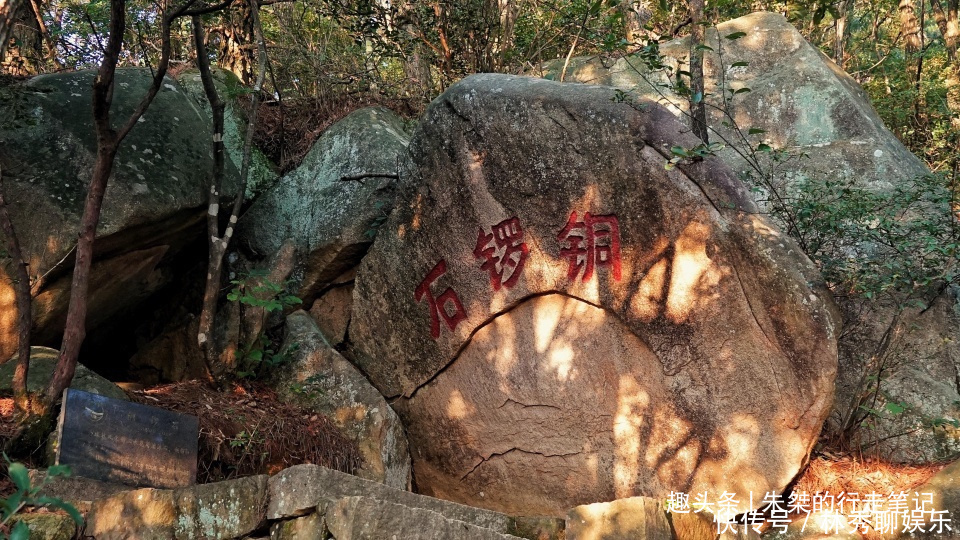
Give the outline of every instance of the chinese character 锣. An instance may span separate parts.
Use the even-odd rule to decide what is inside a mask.
[[[476,258],[485,259],[480,268],[489,273],[492,287],[496,291],[503,287],[510,288],[516,284],[523,269],[529,250],[528,246],[523,241],[523,231],[518,218],[514,217],[503,221],[493,226],[490,234],[485,233],[483,229],[480,229],[476,246],[473,252]]]

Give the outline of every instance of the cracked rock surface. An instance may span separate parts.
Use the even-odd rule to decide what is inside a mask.
[[[563,515],[570,506],[638,495],[665,497],[672,491],[739,494],[740,512],[749,509],[748,495],[782,490],[803,465],[831,405],[837,364],[835,308],[815,269],[790,240],[763,217],[733,173],[715,157],[665,170],[671,146],[694,147],[698,141],[665,109],[653,103],[616,103],[614,89],[500,75],[475,75],[456,84],[430,106],[410,144],[410,160],[400,178],[403,196],[358,270],[349,332],[350,356],[404,419],[410,439],[415,485],[426,494],[516,515]]]

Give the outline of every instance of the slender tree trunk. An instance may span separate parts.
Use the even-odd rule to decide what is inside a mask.
[[[843,0],[837,4],[838,16],[836,20],[834,52],[834,62],[843,69],[844,66],[845,44],[848,31],[848,22],[849,12],[852,6],[850,0]]]
[[[43,7],[40,0],[30,0],[30,4],[34,17],[35,17],[42,41],[46,50],[46,59],[48,63],[48,67],[52,67],[57,70],[62,70],[64,67],[57,56],[56,43],[53,39],[49,31],[43,18]]]
[[[204,353],[208,378],[213,383],[214,361],[217,355],[217,346],[212,332],[219,294],[221,277],[221,264],[225,249],[221,246],[219,230],[219,203],[223,180],[224,162],[223,128],[224,124],[224,104],[219,96],[210,73],[210,68],[202,24],[199,16],[194,16],[192,23],[198,64],[205,93],[211,108],[213,123],[213,134],[212,147],[214,156],[208,193],[207,235],[208,241],[208,272],[199,323],[198,342]]]
[[[0,58],[3,70],[10,74],[22,76],[34,75],[40,72],[42,64],[42,41],[39,27],[29,4],[21,0],[15,0],[12,5],[13,10],[9,15],[9,19],[4,25],[6,30],[0,28],[0,32],[7,32],[3,39],[3,43],[6,48],[4,54]],[[7,15],[0,15],[0,18],[7,18]]]
[[[225,14],[225,23],[220,42],[219,58],[222,66],[236,74],[244,85],[252,84],[254,51],[251,45],[254,41],[253,18],[248,4],[245,0],[240,0],[234,3],[236,8]]]
[[[30,285],[27,264],[24,260],[15,229],[9,214],[4,196],[5,191],[2,179],[2,171],[0,171],[0,225],[4,238],[4,248],[7,252],[13,269],[12,277],[17,315],[17,343],[16,366],[12,382],[15,405],[23,419],[30,414],[30,407],[27,383],[30,353],[30,342],[32,323]]]
[[[219,203],[223,177],[223,157],[224,153],[222,139],[224,106],[213,83],[204,43],[203,30],[199,18],[195,17],[193,23],[199,66],[205,92],[214,112],[214,132],[213,143],[215,160],[211,180],[208,214],[208,244],[209,248],[208,271],[198,336],[198,342],[204,351],[208,375],[211,380],[227,367],[226,362],[218,360],[218,353],[213,333],[224,258],[232,238],[242,205],[248,179],[253,142],[262,90],[265,78],[267,61],[266,45],[259,17],[259,7],[256,0],[249,0],[247,7],[251,15],[258,59],[258,66],[255,84],[251,97],[251,110],[245,135],[238,190],[233,203],[225,232],[221,237],[219,230]]]
[[[709,144],[709,137],[706,117],[705,100],[705,85],[703,64],[704,28],[702,22],[704,10],[704,0],[689,0],[689,7],[692,24],[690,47],[690,69],[691,77],[690,91],[691,95],[689,104],[692,121],[693,133],[698,136],[704,144]]]

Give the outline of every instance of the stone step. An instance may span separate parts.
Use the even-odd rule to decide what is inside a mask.
[[[521,540],[517,537],[449,518],[434,511],[420,508],[412,508],[404,505],[361,496],[343,497],[328,506],[324,515],[329,532],[335,540],[446,540],[450,539],[469,540]]]
[[[345,497],[360,496],[400,504],[409,508],[431,510],[448,518],[503,533],[509,532],[514,525],[514,519],[507,515],[390,488],[384,485],[320,466],[307,464],[290,467],[271,477],[269,484],[269,504],[267,516],[269,520],[291,518],[310,513],[318,506],[331,504]]]

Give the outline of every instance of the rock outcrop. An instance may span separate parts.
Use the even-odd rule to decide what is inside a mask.
[[[715,50],[703,53],[707,101],[721,106],[708,108],[712,142],[728,142],[721,155],[739,174],[753,174],[752,168],[732,147],[745,151],[745,144],[755,146],[763,141],[775,148],[787,150],[796,158],[782,166],[764,162],[763,166],[784,182],[796,183],[808,178],[820,180],[850,180],[880,189],[892,186],[896,179],[922,175],[928,172],[923,162],[907,150],[885,126],[863,90],[856,81],[811,44],[779,13],[759,12],[722,23],[707,31],[706,44]],[[571,59],[564,81],[615,86],[635,96],[660,102],[679,117],[687,108],[687,98],[676,94],[662,72],[651,72],[640,56],[625,56],[610,64],[596,57],[582,57]],[[675,67],[689,56],[689,39],[680,39],[661,44],[659,50],[666,63]],[[559,77],[563,63],[553,62],[545,67],[545,77],[555,79]],[[726,106],[718,102],[730,96],[729,90],[751,89],[734,96]],[[745,32],[740,39],[725,39],[736,32]],[[749,128],[762,129],[764,133],[749,135]],[[747,135],[747,142],[741,139],[737,128]]]
[[[388,220],[358,271],[349,334],[352,358],[403,417],[410,439],[416,485],[427,494],[510,513],[562,515],[570,506],[643,494],[661,498],[671,491],[757,493],[782,490],[803,465],[832,403],[836,361],[836,313],[815,269],[791,240],[760,215],[736,175],[715,157],[665,171],[671,145],[695,146],[695,139],[667,110],[650,102],[638,107],[613,101],[614,89],[498,75],[476,75],[459,82],[431,104],[411,144],[411,161],[404,179],[412,188]]]
[[[395,196],[398,162],[406,151],[408,136],[404,130],[403,120],[386,108],[366,108],[354,112],[329,128],[314,145],[300,166],[259,197],[237,226],[238,244],[254,256],[269,257],[288,239],[293,239],[298,253],[299,296],[310,303],[327,284],[358,263],[373,240],[380,225],[392,209]]]
[[[46,390],[52,377],[59,353],[57,350],[44,347],[31,347],[27,386],[29,392],[42,392]],[[129,399],[123,390],[108,380],[96,374],[83,365],[78,363],[70,388],[105,396],[110,398],[128,401]],[[10,392],[12,388],[12,381],[16,365],[15,357],[0,365],[0,392]]]
[[[93,333],[109,319],[129,310],[173,280],[176,273],[169,268],[184,246],[202,236],[208,189],[210,127],[205,116],[173,79],[167,78],[150,108],[125,140],[118,153],[103,204],[90,282],[88,332]],[[34,283],[34,344],[56,345],[62,332],[73,262],[72,255],[86,191],[95,158],[96,145],[90,105],[93,71],[44,75],[0,89],[4,122],[0,129],[0,159],[11,216]],[[115,119],[125,119],[140,102],[152,78],[149,70],[118,69],[112,113]],[[0,359],[13,354],[14,318],[0,316]],[[13,294],[8,276],[0,277],[0,313],[13,313]]]
[[[379,393],[357,369],[328,344],[311,316],[303,310],[290,314],[286,319],[285,338],[280,353],[290,360],[279,370],[274,385],[283,400],[303,406],[322,414],[338,426],[346,437],[357,443],[364,462],[357,472],[358,476],[383,483],[397,489],[408,489],[410,484],[410,458],[406,435],[400,419]]]
[[[847,183],[867,190],[888,191],[905,181],[930,172],[885,126],[858,83],[810,43],[782,15],[762,12],[725,22],[707,31],[706,43],[714,50],[705,52],[706,101],[717,107],[707,107],[712,141],[727,144],[718,154],[742,176],[758,177],[757,165],[769,176],[769,181],[788,196],[807,182]],[[840,352],[836,407],[831,417],[830,433],[851,430],[847,417],[860,415],[863,395],[873,395],[870,381],[882,377],[878,403],[871,397],[869,407],[880,411],[887,402],[904,412],[871,415],[860,429],[864,445],[892,460],[919,462],[960,457],[960,429],[953,424],[960,419],[960,389],[953,383],[960,360],[960,345],[954,337],[960,334],[960,290],[945,287],[937,298],[926,298],[924,308],[914,309],[872,301],[845,301],[849,324]],[[687,98],[676,94],[662,71],[651,71],[640,56],[632,55],[612,61],[595,57],[572,58],[564,81],[616,86],[630,96],[654,99],[689,124]],[[676,68],[690,55],[688,38],[660,44],[664,63]],[[761,142],[786,151],[787,159],[771,160],[765,152],[748,153]],[[558,79],[563,62],[552,62],[544,66],[544,77]],[[872,251],[877,247],[865,242],[845,249]],[[884,345],[892,321],[894,338],[889,346]],[[745,34],[737,40],[725,38],[736,33]],[[730,90],[750,89],[731,96]],[[885,366],[878,375],[878,362]]]
[[[283,470],[272,477],[256,476],[171,490],[143,489],[115,493],[92,502],[86,516],[85,534],[104,540],[132,538],[143,539],[186,539],[243,538],[269,531],[270,537],[282,540],[353,540],[471,538],[482,540],[510,540],[519,537],[534,540],[562,540],[564,521],[545,518],[534,519],[514,517],[394,489],[381,484],[314,465],[299,465]],[[56,491],[64,479],[56,479],[52,485]]]

